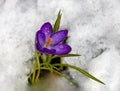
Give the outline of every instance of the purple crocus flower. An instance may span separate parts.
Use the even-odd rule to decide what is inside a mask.
[[[52,34],[53,29],[52,31],[52,25],[48,22],[44,24],[43,24],[41,28],[36,34],[36,47],[39,52],[47,54],[63,55],[67,54],[71,51],[71,47],[70,46],[66,44],[62,44],[63,40],[64,41],[68,34],[68,30],[61,30],[57,32],[53,33]]]

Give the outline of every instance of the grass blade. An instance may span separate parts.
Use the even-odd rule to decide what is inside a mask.
[[[57,32],[60,26],[61,18],[62,15],[61,10],[60,10],[58,14],[57,18],[54,25],[53,32],[53,33]]]
[[[105,83],[93,76],[91,74],[84,70],[80,68],[73,65],[66,64],[62,64],[62,66],[64,66],[72,68],[78,71],[87,77],[91,78],[91,79],[96,81],[100,83],[105,85]],[[54,66],[57,66],[61,64],[59,64],[54,64]]]

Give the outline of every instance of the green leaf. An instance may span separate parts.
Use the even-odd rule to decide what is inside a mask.
[[[61,64],[62,66],[66,66],[74,69],[78,71],[87,77],[91,78],[91,79],[96,81],[100,83],[105,85],[105,83],[93,76],[91,74],[84,70],[80,68],[73,65],[65,64]],[[55,66],[61,65],[59,64],[52,64]]]
[[[68,55],[59,56],[62,57],[73,57],[80,56],[82,55],[76,54],[66,54]]]
[[[60,26],[61,18],[62,15],[61,10],[60,10],[58,14],[57,18],[54,25],[53,32],[53,33],[57,32]]]
[[[78,54],[68,54],[66,55],[58,56],[56,55],[51,58],[62,57],[71,57],[82,56]]]

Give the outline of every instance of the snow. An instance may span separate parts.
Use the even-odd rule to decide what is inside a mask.
[[[57,80],[55,79],[56,82],[49,86],[50,89],[46,89],[46,91],[58,91],[62,88],[66,88],[62,91],[70,91],[70,89],[74,91],[120,91],[120,61],[119,62],[120,56],[120,12],[119,13],[120,7],[120,0],[59,0],[61,1],[53,0],[0,0],[0,57],[0,91],[29,91],[29,88],[27,80],[27,75],[30,71],[31,65],[30,61],[34,56],[34,40],[35,34],[42,24],[49,21],[53,24],[56,18],[57,13],[61,9],[63,16],[62,15],[61,29],[65,28],[69,29],[69,33],[70,39],[69,37],[68,43],[73,47],[72,53],[77,53],[82,55],[79,57],[69,58],[65,58],[65,62],[82,68],[86,70],[106,83],[106,85],[102,85],[85,77],[81,74],[73,70],[69,70],[71,75],[75,81],[79,83],[79,88],[75,88],[70,86],[67,82],[60,78]],[[55,87],[54,84],[58,84]],[[51,79],[47,81],[52,81]],[[48,76],[48,78],[52,78]]]

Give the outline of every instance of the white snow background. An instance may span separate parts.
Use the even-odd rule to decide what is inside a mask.
[[[27,74],[29,73],[31,65],[30,61],[34,56],[34,39],[36,31],[40,28],[42,24],[49,21],[53,24],[56,18],[58,11],[61,9],[63,16],[62,15],[61,30],[66,28],[69,30],[69,34],[70,38],[69,38],[68,42],[72,47],[72,53],[76,53],[81,54],[81,57],[67,58],[64,61],[70,64],[75,65],[84,69],[92,74],[106,83],[106,85],[103,85],[96,82],[83,76],[83,75],[78,72],[74,70],[69,70],[71,75],[78,84],[79,82],[79,88],[70,87],[69,83],[60,78],[56,81],[50,80],[47,81],[51,84],[48,88],[48,84],[44,80],[42,84],[46,85],[46,91],[86,91],[120,91],[120,1],[118,0],[0,0],[0,91],[30,91],[27,80]]]

